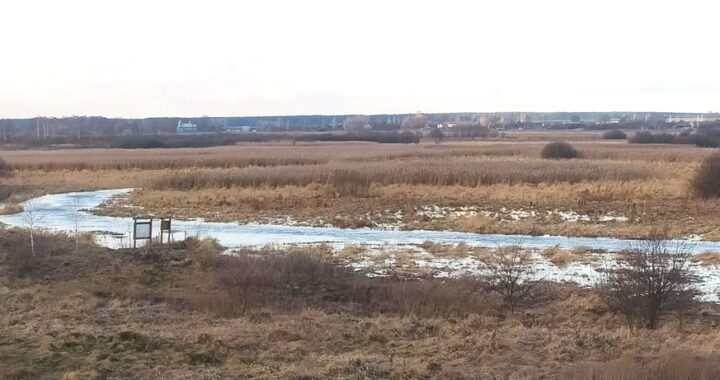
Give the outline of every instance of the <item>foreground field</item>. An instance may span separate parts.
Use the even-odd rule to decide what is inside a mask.
[[[433,280],[369,279],[319,259],[315,252],[244,254],[234,257],[217,255],[218,248],[210,242],[192,242],[174,247],[115,252],[59,236],[38,236],[36,256],[30,255],[27,231],[1,230],[0,239],[0,377],[5,379],[190,378],[380,379],[453,378],[700,379],[720,377],[718,327],[720,312],[715,305],[700,305],[666,319],[659,330],[629,330],[624,319],[612,314],[594,291],[569,285],[544,284],[524,303],[512,311],[478,279]]]
[[[268,143],[197,149],[6,151],[0,155],[15,168],[13,176],[2,181],[16,196],[5,201],[9,211],[18,209],[9,205],[32,194],[87,189],[135,187],[141,189],[107,207],[105,213],[131,216],[139,211],[126,205],[140,206],[150,213],[185,218],[203,217],[209,220],[327,225],[343,227],[386,227],[406,229],[447,229],[460,231],[588,236],[640,237],[659,227],[673,236],[699,235],[706,239],[720,240],[720,230],[715,221],[720,208],[718,199],[700,199],[693,196],[688,184],[703,159],[713,150],[683,145],[632,145],[622,142],[597,140],[598,134],[589,132],[533,133],[514,132],[504,140],[417,145],[356,143]],[[542,160],[539,154],[546,142],[559,137],[571,140],[582,156],[577,160]]]

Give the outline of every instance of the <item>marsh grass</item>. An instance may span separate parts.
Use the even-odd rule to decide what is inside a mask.
[[[222,170],[204,169],[180,171],[166,174],[148,182],[147,187],[153,189],[169,189],[182,190],[211,188],[305,186],[313,184],[328,184],[341,190],[345,183],[351,184],[353,188],[350,193],[357,191],[363,195],[370,183],[383,186],[396,185],[464,186],[471,187],[505,184],[571,183],[605,180],[631,180],[655,177],[658,173],[640,165],[579,161],[575,162],[507,160],[477,161],[435,161],[407,160],[392,164],[376,163],[341,163],[295,167],[288,166],[268,167],[255,167]]]
[[[72,238],[42,234],[37,241],[55,248],[33,275],[18,277],[6,261],[0,260],[0,378],[239,378],[437,378],[470,379],[480,375],[490,378],[684,379],[717,378],[717,307],[709,304],[684,320],[674,319],[653,331],[630,331],[618,316],[611,314],[594,291],[567,284],[547,285],[542,297],[509,313],[501,307],[502,298],[485,287],[484,279],[402,280],[394,277],[371,279],[323,260],[323,246],[309,247],[310,253],[273,246],[261,254],[216,255],[218,247],[211,241],[192,241],[182,244],[118,252],[85,245],[76,253]],[[1,230],[0,255],[21,247],[23,231]],[[200,255],[209,257],[204,269],[197,260]]]

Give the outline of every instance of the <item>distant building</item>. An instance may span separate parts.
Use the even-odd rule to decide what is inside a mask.
[[[176,132],[179,133],[193,133],[197,132],[197,125],[190,122],[184,123],[180,120],[179,119],[177,126]]]

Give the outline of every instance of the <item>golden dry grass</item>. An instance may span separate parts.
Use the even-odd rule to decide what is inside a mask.
[[[14,255],[27,249],[20,232],[3,230],[0,238],[0,377],[4,379],[43,378],[264,378],[268,379],[447,378],[524,378],[669,379],[717,378],[720,337],[716,325],[720,312],[715,304],[668,319],[657,331],[629,330],[624,320],[608,312],[601,299],[591,291],[567,285],[547,287],[541,296],[511,313],[474,281],[461,280],[405,281],[394,279],[363,279],[314,258],[319,247],[310,247],[312,254],[269,252],[264,255],[216,256],[213,242],[195,242],[162,249],[116,252],[86,245],[75,254],[73,241],[55,236],[41,236],[39,246],[52,250],[21,276],[12,264]]]
[[[692,260],[698,262],[703,265],[708,266],[716,266],[720,265],[720,252],[706,251],[695,255]]]
[[[24,197],[49,192],[105,188],[143,187],[128,198],[130,202],[144,207],[150,212],[184,218],[204,217],[213,220],[228,220],[270,222],[288,217],[300,222],[313,225],[331,224],[342,227],[369,227],[394,224],[407,229],[449,229],[478,232],[634,237],[642,236],[655,227],[665,227],[675,236],[698,234],[710,239],[720,239],[720,230],[713,221],[720,209],[718,199],[700,200],[689,194],[689,182],[701,161],[711,150],[682,145],[636,145],[615,141],[595,140],[595,132],[528,132],[527,138],[486,141],[411,145],[359,143],[263,143],[214,148],[137,150],[83,149],[0,152],[1,156],[19,169],[3,182],[20,190]],[[432,218],[417,212],[422,206],[455,207],[471,206],[494,214],[502,209],[536,211],[535,217],[518,220],[501,220],[481,214]],[[544,141],[559,139],[570,140],[585,158],[566,162],[547,161],[539,158]],[[568,222],[547,214],[555,210],[570,211],[594,217],[611,214],[627,217],[626,222],[602,222],[597,220]],[[102,212],[126,215],[133,209],[111,208]],[[394,216],[402,212],[401,221]]]

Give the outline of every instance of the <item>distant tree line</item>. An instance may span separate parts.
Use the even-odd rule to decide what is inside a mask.
[[[642,144],[691,144],[700,147],[720,147],[720,123],[716,122],[701,126],[694,131],[686,130],[676,133],[661,132],[655,133],[647,131],[637,131],[634,136],[629,139],[629,143]]]
[[[443,129],[443,135],[463,137],[484,137],[493,129],[574,129],[597,130],[624,129],[660,130],[708,124],[714,122],[709,121],[702,123],[693,120],[718,120],[719,114],[641,113],[573,113],[561,112],[539,113],[515,112],[487,113],[470,112],[460,113],[425,113],[418,112],[407,114],[343,115],[297,115],[281,116],[201,117],[186,118],[174,117],[160,117],[137,119],[108,118],[97,116],[78,116],[57,118],[41,117],[22,119],[0,119],[0,143],[5,145],[20,144],[31,146],[43,146],[55,144],[76,144],[83,145],[100,138],[108,138],[111,144],[116,138],[125,137],[131,142],[131,136],[175,135],[178,120],[195,124],[199,133],[225,133],[229,127],[248,127],[256,131],[277,133],[292,132],[330,132],[343,130],[351,132],[395,132],[407,130],[430,130],[439,126],[454,127]],[[257,136],[234,139],[259,139]],[[157,138],[166,144],[170,140]]]
[[[83,137],[79,140],[69,137],[56,137],[40,140],[25,137],[16,139],[14,144],[5,147],[29,148],[45,146],[70,146],[86,148],[106,148],[137,149],[199,147],[224,146],[231,145],[241,142],[296,141],[361,141],[383,143],[402,143],[406,144],[419,143],[420,139],[419,135],[409,131],[399,132],[383,132],[362,131],[346,133],[332,133],[328,132],[318,133],[299,133],[295,132],[277,133],[226,133],[155,135],[136,135],[103,137],[99,136]]]

